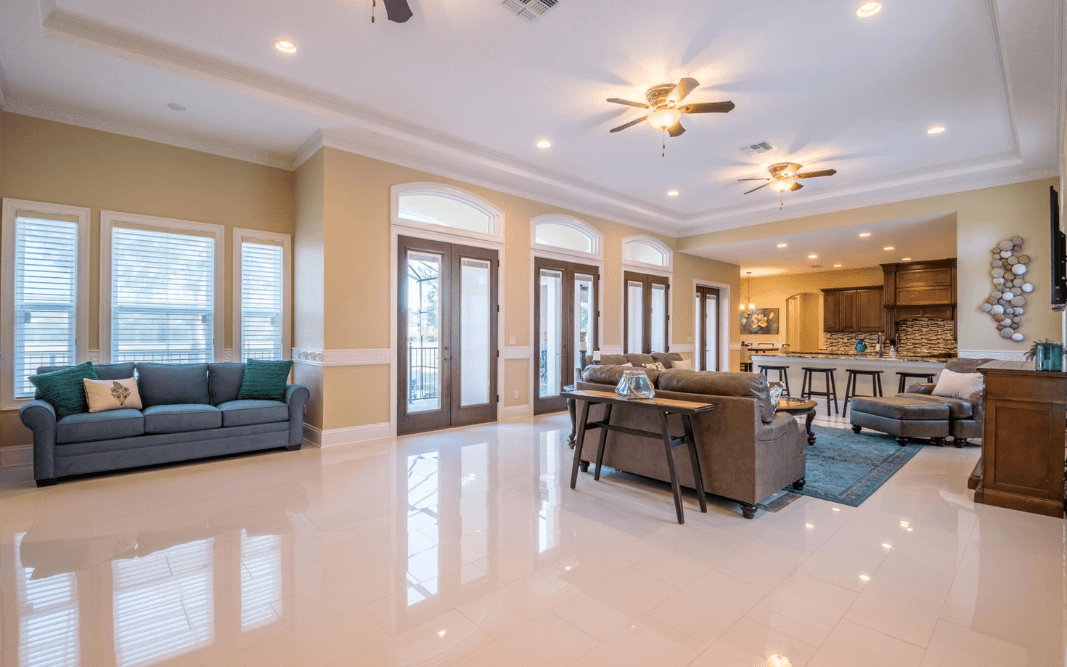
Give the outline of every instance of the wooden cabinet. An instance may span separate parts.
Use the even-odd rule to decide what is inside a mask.
[[[883,287],[865,287],[860,288],[830,289],[824,291],[824,331],[829,332],[862,333],[876,333],[884,330]]]
[[[896,303],[901,306],[955,303],[954,277],[955,267],[943,266],[904,271],[898,270]]]
[[[986,379],[981,467],[976,468],[975,502],[1062,518],[1064,514],[1064,443],[1067,414],[1067,373],[1035,371],[1033,363],[994,361],[979,368]]]

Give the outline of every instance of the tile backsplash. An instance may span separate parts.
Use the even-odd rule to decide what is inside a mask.
[[[953,322],[948,320],[931,320],[910,320],[897,323],[898,352],[904,354],[932,353],[957,355],[957,344],[953,337]],[[824,348],[829,352],[848,353],[854,352],[857,341],[862,338],[872,352],[877,340],[877,334],[863,334],[843,333],[824,333]],[[885,341],[886,351],[888,353],[888,341]]]

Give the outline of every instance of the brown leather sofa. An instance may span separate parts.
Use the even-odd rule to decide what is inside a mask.
[[[656,397],[722,404],[722,409],[695,417],[693,424],[702,461],[705,491],[739,502],[745,518],[755,517],[757,503],[791,484],[800,489],[804,486],[807,438],[793,416],[773,411],[767,378],[761,374],[744,373],[695,372],[682,370],[650,371],[648,375],[656,390]],[[616,432],[611,434],[604,456],[604,464],[615,469],[664,481],[671,480],[662,446],[646,438]],[[586,368],[577,389],[611,391],[621,378],[623,370],[616,366],[599,365]],[[659,433],[659,423],[653,423],[653,413],[619,406],[612,411],[612,424]],[[595,458],[600,431],[587,432],[581,455],[581,466],[584,471]],[[681,464],[677,468],[680,485],[694,489],[694,478],[689,465]],[[683,431],[680,417],[672,415],[669,421],[672,433],[680,435]],[[595,405],[590,408],[590,421],[602,419],[605,405]]]
[[[918,383],[910,386],[905,394],[897,394],[910,398],[940,403],[949,407],[949,430],[957,447],[963,447],[969,439],[982,437],[984,413],[984,392],[977,392],[965,399],[931,395],[936,385],[929,383]],[[945,369],[957,373],[976,373],[978,368],[993,360],[985,358],[974,359],[968,358],[953,358],[946,363]]]

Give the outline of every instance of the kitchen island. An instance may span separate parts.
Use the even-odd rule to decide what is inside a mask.
[[[833,368],[839,403],[843,403],[848,370],[882,370],[882,386],[884,395],[892,396],[897,393],[899,378],[896,372],[927,373],[933,375],[936,381],[947,360],[943,357],[914,355],[882,356],[868,353],[852,354],[821,352],[793,352],[765,354],[752,353],[753,371],[757,373],[762,365],[788,367],[789,383],[794,395],[799,396],[804,367],[819,368]],[[857,381],[860,394],[871,394],[870,378],[860,377]],[[815,391],[822,390],[824,374],[814,376]],[[923,382],[923,379],[909,379],[906,386],[916,382]],[[773,371],[770,379],[775,380],[777,376]]]

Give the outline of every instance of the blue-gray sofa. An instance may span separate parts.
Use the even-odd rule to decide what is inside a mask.
[[[245,369],[244,363],[224,363],[171,365],[154,363],[94,364],[100,380],[132,378],[136,369],[143,410],[127,409],[69,415],[57,421],[54,407],[42,400],[32,400],[20,409],[20,419],[34,433],[34,475],[38,486],[54,485],[59,478],[278,448],[297,450],[302,445],[304,408],[311,395],[307,387],[287,384],[283,400],[238,400]],[[39,375],[62,367],[40,367]]]

